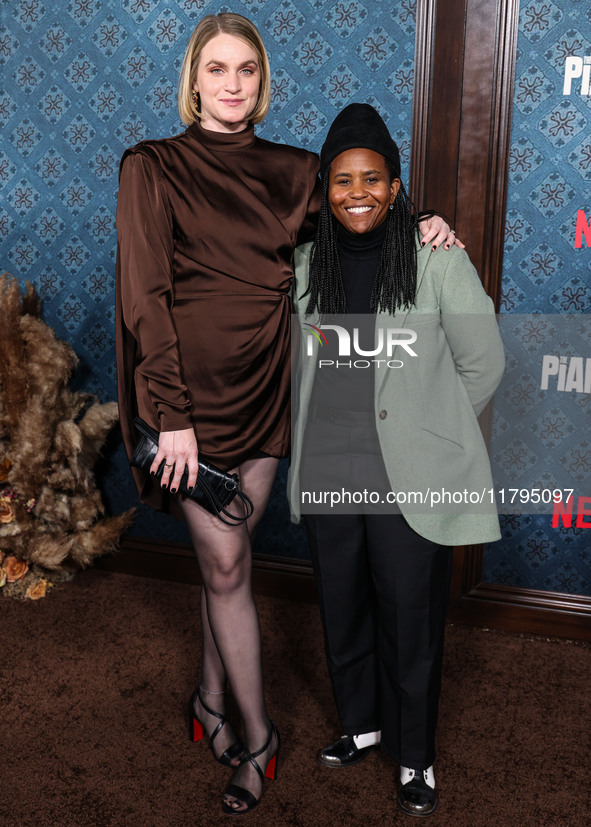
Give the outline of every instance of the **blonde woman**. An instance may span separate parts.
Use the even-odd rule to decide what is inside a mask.
[[[262,681],[259,622],[251,590],[251,536],[265,509],[279,460],[288,454],[289,440],[291,258],[296,244],[313,235],[320,203],[317,155],[257,138],[253,127],[267,116],[270,100],[269,62],[260,35],[251,21],[234,13],[205,16],[193,32],[184,58],[179,89],[179,111],[188,129],[169,139],[143,141],[123,154],[117,215],[118,245],[117,325],[119,394],[123,435],[128,453],[134,446],[133,420],[137,414],[161,434],[152,474],[165,462],[161,483],[133,469],[141,500],[161,510],[176,512],[186,520],[195,549],[203,581],[201,608],[203,654],[200,684],[191,697],[190,715],[195,739],[206,731],[216,760],[237,769],[221,804],[227,814],[245,814],[259,803],[264,773],[273,778],[280,737],[266,712]],[[189,498],[175,496],[186,465],[191,487],[197,482],[198,456],[239,475],[242,489],[254,502],[254,515],[245,525],[228,527]],[[224,693],[228,682],[243,720],[243,743],[226,722]],[[449,229],[437,219],[425,238],[442,244]]]

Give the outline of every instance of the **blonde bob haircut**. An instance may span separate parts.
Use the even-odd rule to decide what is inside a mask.
[[[202,50],[209,41],[217,35],[223,33],[239,38],[252,48],[257,56],[260,72],[260,85],[257,103],[249,119],[254,125],[263,121],[269,110],[271,96],[270,81],[270,67],[268,57],[261,36],[253,23],[242,15],[227,12],[216,15],[208,15],[201,20],[191,35],[184,57],[179,79],[178,106],[180,117],[185,124],[189,125],[202,116],[192,100],[192,92],[196,80],[198,65]]]

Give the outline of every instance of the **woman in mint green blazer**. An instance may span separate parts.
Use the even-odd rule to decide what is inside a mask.
[[[399,151],[379,114],[367,104],[352,104],[341,112],[331,127],[321,154],[323,200],[316,242],[296,249],[293,302],[301,328],[289,488],[293,520],[303,514],[316,573],[329,669],[344,736],[318,753],[323,765],[340,769],[355,764],[379,743],[401,767],[398,807],[412,815],[429,816],[438,804],[433,768],[445,620],[453,546],[498,540],[500,534],[488,457],[477,419],[500,381],[505,361],[493,306],[465,252],[454,246],[448,254],[419,246],[414,218],[400,178]],[[367,498],[353,508],[347,502],[363,492]],[[368,491],[381,500],[367,502]]]

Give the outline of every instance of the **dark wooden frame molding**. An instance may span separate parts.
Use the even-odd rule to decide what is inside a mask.
[[[409,191],[410,197],[420,210],[427,208],[425,201],[426,168],[429,122],[429,108],[433,53],[435,38],[435,22],[436,0],[418,0],[416,11],[416,31],[414,63],[415,67],[413,104]]]
[[[515,632],[581,640],[591,642],[591,597],[513,587],[504,585],[481,582],[472,588],[454,605],[449,609],[448,620]]]
[[[95,568],[100,570],[196,585],[201,585],[201,580],[193,549],[190,544],[156,539],[128,536],[122,539],[120,551],[95,560]],[[268,555],[254,554],[253,559],[253,588],[255,593],[307,602],[316,602],[316,589],[312,566],[309,561]]]

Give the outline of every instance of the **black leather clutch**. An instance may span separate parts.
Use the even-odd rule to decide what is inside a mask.
[[[188,479],[188,471],[186,467],[179,486],[179,491],[194,500],[211,513],[215,514],[223,522],[229,525],[237,525],[243,523],[252,516],[254,509],[253,503],[247,495],[240,490],[238,475],[226,473],[211,464],[200,460],[197,482],[194,488],[190,490],[187,485]],[[158,450],[159,433],[152,428],[142,419],[138,417],[133,421],[139,434],[139,439],[129,463],[148,474]],[[236,516],[225,509],[237,495],[243,501],[245,516]],[[156,473],[156,478],[161,479],[165,464],[163,460]]]

